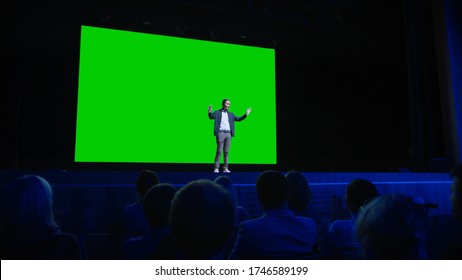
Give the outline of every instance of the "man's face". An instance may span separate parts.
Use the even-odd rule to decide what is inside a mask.
[[[230,106],[230,101],[225,101],[223,105],[223,109],[226,110],[228,110]]]
[[[462,182],[459,178],[455,178],[452,183],[450,189],[451,190],[450,199],[451,206],[454,218],[458,220],[462,221]]]

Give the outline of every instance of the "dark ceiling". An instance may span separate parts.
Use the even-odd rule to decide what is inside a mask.
[[[72,0],[59,3],[51,3],[31,1],[15,1],[5,5],[5,24],[36,25],[47,23],[65,24],[70,21],[90,21],[94,24],[109,25],[123,24],[125,28],[144,29],[143,31],[162,32],[162,28],[168,32],[176,31],[179,35],[189,37],[209,37],[208,39],[220,41],[243,41],[241,43],[282,46],[290,48],[295,55],[300,54],[297,50],[329,53],[332,49],[341,46],[353,55],[364,56],[371,48],[360,48],[369,44],[371,40],[375,41],[378,35],[385,39],[380,44],[387,42],[386,37],[393,37],[403,23],[401,1],[363,0],[244,0],[237,1],[225,0],[197,0],[181,1],[177,0],[161,1],[78,1]]]

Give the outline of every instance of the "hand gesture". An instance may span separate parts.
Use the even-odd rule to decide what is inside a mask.
[[[249,115],[252,109],[251,108],[250,106],[246,111],[246,115]]]
[[[212,107],[210,104],[208,107],[208,112],[211,113],[212,111]]]

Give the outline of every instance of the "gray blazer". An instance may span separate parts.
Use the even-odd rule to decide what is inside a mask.
[[[221,109],[208,114],[209,119],[214,119],[214,135],[215,137],[218,133],[221,121],[222,111],[224,111],[225,110]],[[243,120],[248,116],[245,114],[239,117],[237,116],[233,113],[229,111],[228,112],[228,117],[230,128],[231,135],[234,136],[234,130],[235,132],[234,126],[234,122],[237,121],[238,122]]]

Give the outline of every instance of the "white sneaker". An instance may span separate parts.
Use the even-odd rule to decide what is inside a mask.
[[[227,169],[224,169],[223,172],[226,173],[230,173],[232,172]]]
[[[214,169],[214,173],[219,173],[219,169]]]

